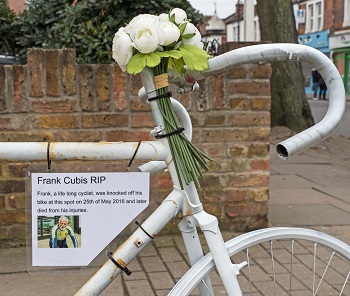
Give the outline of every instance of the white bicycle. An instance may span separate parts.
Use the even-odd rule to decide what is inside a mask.
[[[190,262],[192,266],[173,288],[168,295],[189,295],[197,286],[201,295],[214,295],[214,291],[210,278],[210,272],[216,270],[228,295],[262,295],[256,292],[261,290],[264,295],[350,295],[350,285],[348,281],[350,274],[350,246],[331,236],[312,230],[296,228],[271,228],[250,232],[232,239],[225,243],[219,229],[217,218],[204,211],[194,184],[185,185],[182,191],[169,148],[168,139],[166,137],[153,141],[141,142],[135,155],[136,142],[100,143],[52,143],[49,157],[56,160],[78,159],[91,160],[130,160],[134,155],[136,160],[149,161],[138,168],[142,171],[157,171],[168,168],[175,188],[141,226],[120,246],[79,291],[75,295],[99,295],[121,272],[129,273],[127,266],[161,230],[168,222],[181,212],[184,217],[179,225]],[[199,80],[241,64],[292,60],[308,62],[319,71],[327,83],[329,94],[329,107],[325,118],[314,126],[277,145],[277,153],[283,159],[305,149],[329,136],[338,125],[345,110],[345,92],[342,80],[336,68],[330,60],[320,52],[310,47],[293,44],[268,44],[246,47],[229,52],[209,60],[209,69],[204,71],[188,73],[192,81]],[[47,159],[47,143],[0,143],[0,159],[33,161]],[[151,105],[156,124],[163,127],[163,119],[158,109],[156,101],[147,101],[156,96],[153,73],[146,68],[141,74],[144,87],[139,93],[140,99]],[[172,99],[172,103],[184,132],[190,141],[192,136],[192,127],[188,113],[178,101]],[[205,257],[197,232],[198,227],[203,233],[210,251]],[[266,275],[258,274],[257,263],[266,267]],[[182,92],[192,84],[179,87]],[[288,253],[288,263],[284,259],[284,252]],[[304,250],[301,254],[300,247]]]

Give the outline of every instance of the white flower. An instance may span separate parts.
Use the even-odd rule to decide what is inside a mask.
[[[166,46],[178,40],[180,36],[180,31],[178,27],[173,23],[169,21],[163,21],[165,22],[161,22],[160,26],[164,33],[165,37],[163,44],[160,44]]]
[[[137,31],[135,36],[134,37],[134,41],[132,44],[138,51],[145,54],[150,53],[155,51],[158,46],[159,42],[159,40],[157,32],[153,29],[149,27],[148,28],[144,28]]]
[[[125,27],[125,32],[129,34],[133,42],[132,44],[139,52],[144,53],[149,53],[155,51],[158,45],[162,45],[164,42],[164,32],[160,26],[161,23],[158,17],[153,15],[147,14],[142,14],[133,18],[131,22]]]
[[[163,13],[159,15],[159,20],[162,22],[169,22],[170,20],[169,19],[169,15],[165,13]]]
[[[183,35],[191,34],[196,33],[196,29],[197,29],[193,24],[187,21],[184,22],[180,25],[183,25],[183,23],[187,24],[186,25],[185,29],[183,33]]]
[[[189,22],[185,22],[186,24],[185,31],[184,29],[183,35],[191,34],[195,34],[192,38],[188,39],[185,39],[185,37],[182,41],[183,44],[190,44],[195,46],[201,49],[203,49],[203,44],[201,41],[201,35],[199,31],[193,24]]]
[[[113,58],[118,64],[125,73],[126,69],[126,66],[131,58],[133,54],[133,49],[132,44],[131,46],[132,41],[127,33],[125,33],[124,28],[125,27],[121,27],[115,34],[114,39],[113,37],[112,52],[112,56]]]
[[[174,8],[170,13],[170,17],[175,17],[175,23],[178,25],[187,20],[187,16],[186,12],[182,9],[178,8]]]

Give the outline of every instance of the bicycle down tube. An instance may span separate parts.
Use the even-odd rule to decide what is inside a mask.
[[[202,249],[192,248],[193,244],[199,245],[198,235],[193,243],[185,232],[193,233],[195,227],[199,227],[204,233],[217,268],[229,295],[241,295],[238,283],[235,279],[239,269],[232,265],[217,224],[217,218],[204,212],[197,191],[193,182],[186,186],[181,190],[166,138],[155,141],[142,142],[135,159],[154,162],[153,170],[160,170],[167,166],[175,188],[152,215],[141,226],[154,236],[174,217],[181,211],[185,217],[180,226],[192,266],[203,257]],[[327,114],[321,122],[308,129],[277,145],[277,152],[281,158],[285,159],[295,153],[303,150],[329,136],[338,125],[345,110],[345,93],[342,80],[336,68],[330,60],[320,52],[307,46],[292,44],[265,44],[246,47],[223,54],[209,60],[209,69],[201,72],[194,72],[188,73],[187,80],[193,82],[236,66],[249,63],[262,63],[274,61],[282,61],[295,60],[308,62],[319,71],[325,79],[329,93],[329,105]],[[134,152],[136,143],[54,143],[50,143],[49,158],[53,160],[68,160],[72,159],[91,160],[127,160],[131,158]],[[47,160],[47,143],[28,142],[27,143],[0,143],[0,159],[7,160],[31,161],[36,160]],[[93,295],[100,294],[121,271],[109,259],[75,295]],[[125,268],[151,240],[142,230],[138,228],[131,237],[114,252],[113,258]],[[149,70],[145,69],[141,74],[147,96],[152,98],[155,94],[153,78]],[[191,125],[188,114],[179,102],[174,102],[177,108],[181,124],[186,125],[190,131],[187,137],[191,138]],[[150,102],[156,125],[163,126],[163,119],[158,109],[156,102]],[[201,295],[206,295],[206,290],[210,289],[210,282],[206,282],[201,290]],[[150,166],[146,166],[141,169],[150,170]],[[137,245],[138,240],[143,243]]]

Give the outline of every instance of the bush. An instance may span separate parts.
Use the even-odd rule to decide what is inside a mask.
[[[9,54],[12,55],[16,54],[16,38],[14,33],[13,35],[14,29],[14,22],[16,18],[16,17],[15,13],[8,8],[4,1],[0,1],[0,41],[1,39],[0,46],[0,54],[5,55]]]
[[[202,19],[202,15],[192,8],[187,0],[152,0],[148,1],[140,0],[78,0],[74,6],[72,6],[72,0],[31,0],[27,10],[23,12],[15,23],[20,29],[17,44],[20,48],[19,53],[22,61],[25,62],[25,55],[27,48],[39,47],[40,48],[75,48],[78,63],[112,63],[111,50],[112,42],[115,32],[127,23],[135,16],[141,13],[159,14],[166,12],[175,7],[180,7],[185,10],[193,23],[197,23]]]

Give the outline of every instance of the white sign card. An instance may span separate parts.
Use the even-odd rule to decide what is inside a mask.
[[[108,244],[114,238],[137,216],[149,205],[150,179],[150,174],[146,172],[96,172],[94,173],[32,173],[32,266],[87,266]],[[64,217],[58,222],[68,220],[68,226],[62,232],[57,229],[58,223],[45,226],[53,244],[49,244],[50,238],[38,240],[39,229],[43,230],[43,221],[51,221],[55,217]],[[74,228],[70,225],[73,220]]]

